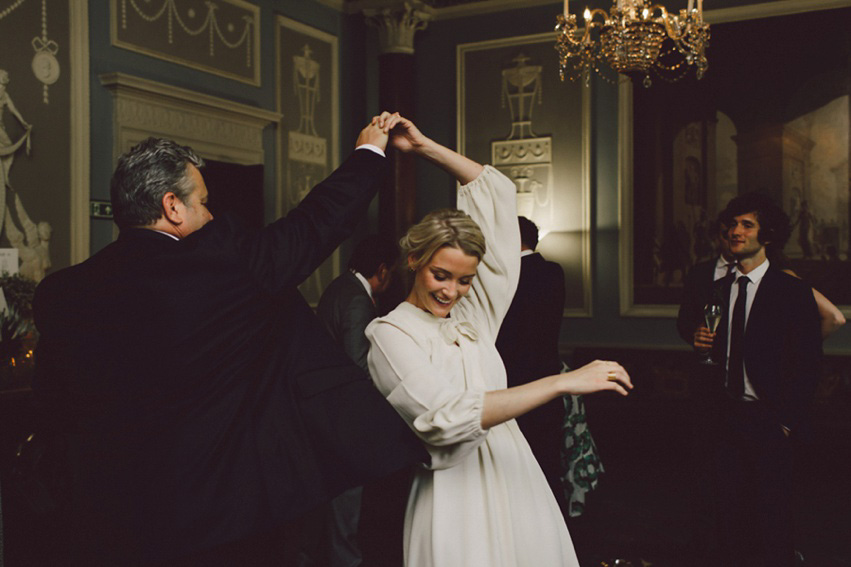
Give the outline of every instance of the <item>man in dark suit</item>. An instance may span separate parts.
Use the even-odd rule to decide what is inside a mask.
[[[560,373],[563,368],[558,346],[565,299],[564,274],[560,265],[546,260],[534,251],[538,243],[538,227],[526,217],[518,217],[521,237],[521,271],[517,289],[511,305],[501,326],[496,345],[505,365],[509,387],[518,386],[542,377]],[[569,516],[561,480],[562,472],[561,460],[562,434],[565,410],[562,398],[558,398],[516,419],[547,479],[565,518]]]
[[[819,318],[811,287],[771,265],[766,256],[766,246],[788,230],[788,217],[763,194],[750,193],[733,199],[722,214],[728,233],[731,254],[738,260],[729,285],[725,318],[716,334],[705,333],[715,356],[724,362],[719,366],[726,394],[717,426],[720,443],[717,459],[720,493],[719,534],[725,565],[758,565],[783,567],[795,564],[791,504],[791,467],[790,442],[807,428],[807,411],[820,375],[821,347]]]
[[[367,356],[370,344],[364,334],[365,327],[377,316],[376,302],[379,296],[386,291],[392,280],[392,276],[398,261],[399,251],[393,242],[376,235],[370,235],[361,240],[354,249],[348,264],[348,271],[332,281],[323,293],[317,308],[317,314],[327,327],[331,335],[353,361],[368,373]]]
[[[177,564],[226,565],[288,564],[289,557],[269,556],[279,536],[255,540],[346,489],[424,458],[422,446],[357,366],[340,350],[295,288],[350,234],[366,212],[385,171],[384,147],[398,115],[383,114],[360,132],[357,150],[285,217],[255,233],[245,232],[229,217],[213,220],[205,206],[207,192],[200,170],[202,162],[190,149],[166,140],[148,139],[120,158],[110,186],[113,208],[120,238],[83,263],[50,275],[37,289],[33,310],[40,334],[34,390],[58,432],[66,436],[70,485],[70,538],[76,548],[70,564],[131,565],[173,561]]]
[[[330,283],[323,293],[317,307],[317,314],[335,341],[352,361],[368,373],[367,357],[370,344],[364,333],[367,326],[377,315],[376,297],[384,292],[390,284],[400,253],[392,241],[376,235],[369,235],[361,240],[353,251],[348,264],[348,270]],[[299,567],[322,565],[330,567],[357,567],[363,561],[357,539],[363,487],[357,486],[347,490],[306,518],[303,525],[303,542],[299,560]]]

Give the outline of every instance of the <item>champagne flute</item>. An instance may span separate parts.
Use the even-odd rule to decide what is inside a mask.
[[[715,333],[722,317],[722,308],[719,304],[711,303],[704,306],[704,317],[706,325],[710,332]],[[712,365],[716,365],[719,363],[711,358],[711,350],[704,355],[703,355],[700,361],[701,364]]]

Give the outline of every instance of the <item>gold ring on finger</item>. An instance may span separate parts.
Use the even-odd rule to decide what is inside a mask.
[[[607,380],[612,381],[616,380],[617,379],[617,375],[615,371],[609,371],[607,374]]]

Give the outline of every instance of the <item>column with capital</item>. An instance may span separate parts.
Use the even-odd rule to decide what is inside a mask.
[[[369,24],[378,28],[381,50],[379,57],[379,108],[383,110],[396,111],[407,118],[415,120],[415,71],[414,38],[416,32],[424,29],[433,16],[433,9],[419,0],[398,1],[377,0],[364,2],[363,12]],[[379,193],[379,233],[397,241],[416,220],[415,161],[413,156],[400,154],[392,150],[387,155],[392,161],[392,176]]]

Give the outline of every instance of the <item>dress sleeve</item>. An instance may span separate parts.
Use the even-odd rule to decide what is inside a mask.
[[[476,320],[476,327],[486,326],[492,338],[496,338],[500,326],[514,296],[520,272],[520,240],[516,206],[516,186],[511,180],[491,166],[485,166],[483,172],[472,182],[458,188],[457,207],[468,213],[479,225],[486,239],[486,254],[478,266],[477,273],[470,291],[463,301],[459,302],[454,308],[461,319]]]
[[[405,331],[390,323],[382,321],[374,321],[367,329],[367,336],[372,344],[368,357],[370,375],[379,390],[424,443],[432,458],[431,468],[438,469],[451,467],[477,448],[484,441],[487,432],[480,426],[485,391],[467,390],[453,386],[431,362],[428,356]]]

